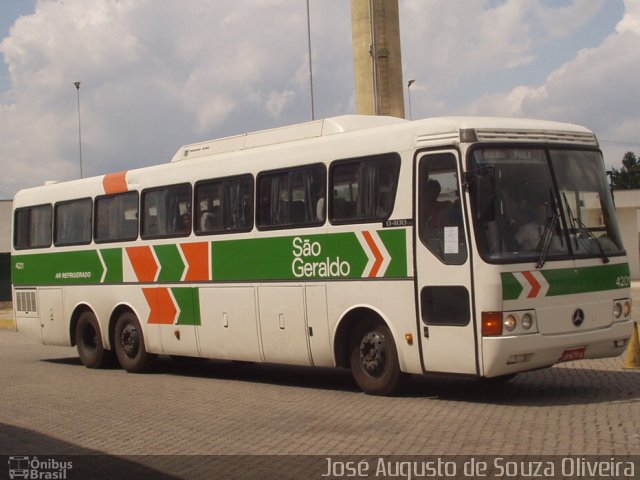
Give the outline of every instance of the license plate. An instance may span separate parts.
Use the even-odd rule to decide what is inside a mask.
[[[564,362],[578,360],[583,359],[586,351],[586,347],[581,347],[577,348],[569,349],[563,352],[559,360],[560,362]]]

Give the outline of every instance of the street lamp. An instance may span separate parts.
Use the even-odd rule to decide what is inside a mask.
[[[408,96],[409,117],[409,120],[412,120],[412,113],[411,96],[411,92],[410,87],[415,83],[415,79],[410,79],[407,84]]]
[[[74,84],[77,90],[77,99],[78,121],[78,126],[79,148],[80,172],[80,178],[83,178],[83,160],[82,156],[81,133],[81,128],[80,105],[80,89],[81,81],[75,81]]]
[[[310,13],[309,0],[306,0],[307,25],[308,41],[308,50],[309,68],[310,90],[311,116],[311,120],[315,120],[314,103],[314,99],[312,67],[312,55],[311,44],[310,21]]]

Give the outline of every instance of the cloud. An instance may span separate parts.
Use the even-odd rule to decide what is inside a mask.
[[[638,93],[637,80],[640,76],[640,50],[636,47],[640,42],[640,9],[638,0],[627,0],[625,16],[618,24],[615,32],[609,35],[598,47],[580,50],[575,58],[561,66],[547,76],[543,84],[536,86],[518,86],[506,92],[489,94],[481,97],[459,112],[464,114],[505,115],[545,118],[583,124],[594,130],[602,142],[609,164],[618,162],[622,156],[620,152],[639,147],[640,116],[640,97]],[[624,145],[626,139],[629,143]]]
[[[0,47],[11,76],[11,89],[0,93],[0,157],[4,170],[0,183],[0,197],[12,197],[16,190],[52,179],[65,180],[78,176],[78,116],[74,81],[81,80],[82,149],[87,176],[166,162],[182,144],[310,120],[310,104],[305,1],[263,0],[158,2],[151,0],[38,0],[35,13],[18,19]],[[611,138],[626,138],[639,130],[631,111],[638,111],[633,78],[638,78],[638,54],[632,47],[638,44],[638,0],[627,0],[624,18],[599,47],[581,51],[565,65],[546,65],[542,48],[552,48],[556,39],[569,38],[595,19],[605,0],[554,3],[543,0],[459,0],[400,0],[404,77],[417,79],[412,89],[413,118],[454,113],[492,113],[548,117],[582,122]],[[342,0],[312,0],[310,4],[315,112],[316,118],[355,112],[353,60],[349,2]],[[521,81],[534,72],[538,81]]]
[[[623,18],[616,27],[616,32],[623,33],[629,31],[634,32],[640,36],[640,0],[625,0],[625,7],[626,11]]]
[[[19,19],[0,47],[11,72],[12,89],[1,96],[0,122],[13,125],[14,138],[24,138],[27,131],[37,131],[51,142],[40,139],[10,150],[8,142],[0,142],[0,158],[12,158],[27,164],[40,157],[43,164],[32,177],[0,180],[0,192],[13,192],[22,184],[54,178],[63,179],[77,176],[77,118],[74,80],[81,80],[82,138],[88,173],[94,174],[166,161],[182,143],[308,120],[309,110],[308,66],[305,4],[280,1],[257,1],[217,2],[214,8],[209,1],[169,2],[98,0],[89,4],[81,0],[39,1],[35,14]],[[312,32],[314,39],[314,63],[323,65],[314,72],[316,96],[324,101],[317,108],[323,115],[333,115],[353,106],[353,76],[348,9],[343,2],[335,0],[312,6]],[[54,159],[68,168],[48,168],[44,158]],[[45,158],[37,155],[35,150],[48,152]],[[334,88],[344,84],[352,88]]]
[[[541,54],[541,50],[559,39],[573,35],[595,18],[605,1],[584,2],[576,0],[558,6],[558,3],[526,0],[508,0],[493,2],[432,0],[428,2],[417,0],[405,0],[400,3],[401,10],[403,61],[406,77],[416,79],[413,109],[416,117],[448,114],[484,95],[490,96],[512,85],[528,72],[538,76],[541,69],[552,68]]]
[[[91,175],[168,161],[181,144],[263,128],[309,120],[309,103],[306,4],[275,0],[243,0],[213,3],[206,0],[175,2],[97,0],[89,3],[82,0],[39,0],[34,14],[18,19],[0,46],[11,75],[12,88],[0,95],[0,123],[12,126],[0,134],[0,157],[4,163],[33,165],[29,177],[17,167],[13,174],[0,179],[0,196],[12,196],[17,188],[55,178],[63,181],[78,175],[78,122],[74,81],[80,80],[82,139],[86,173]],[[318,83],[337,72],[334,81],[352,84],[352,69],[343,69],[345,57],[351,64],[350,30],[327,38],[316,35],[318,58],[322,58],[326,71],[318,70]],[[318,33],[333,29],[331,23],[344,26],[344,21],[331,22],[330,16],[344,9],[344,2],[333,0],[311,10]],[[318,90],[342,105],[350,103],[351,90],[322,88]],[[340,54],[331,55],[331,50],[340,50]]]

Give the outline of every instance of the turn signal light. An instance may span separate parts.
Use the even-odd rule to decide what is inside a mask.
[[[502,312],[482,312],[482,336],[498,336],[502,335],[503,321],[503,316]]]

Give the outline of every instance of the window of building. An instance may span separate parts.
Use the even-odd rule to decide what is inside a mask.
[[[323,225],[325,218],[326,169],[324,165],[312,165],[304,167],[261,173],[258,177],[258,194],[259,204],[257,218],[257,226],[263,229],[312,226]]]

